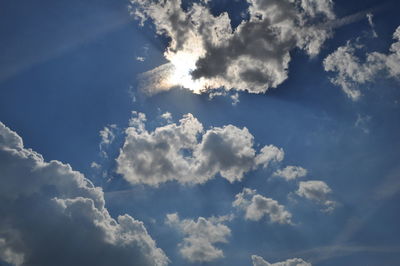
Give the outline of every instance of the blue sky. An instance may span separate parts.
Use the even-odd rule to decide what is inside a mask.
[[[0,218],[0,265],[375,265],[398,265],[400,258],[399,224],[400,172],[398,161],[400,150],[400,90],[400,21],[398,17],[399,4],[395,1],[360,0],[282,1],[255,0],[167,1],[96,1],[42,1],[38,3],[24,1],[3,1],[0,5],[0,94]]]

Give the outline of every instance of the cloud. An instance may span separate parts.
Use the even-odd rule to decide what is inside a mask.
[[[282,262],[270,263],[266,261],[261,257],[256,255],[251,255],[253,266],[312,266],[312,264],[307,262],[302,259],[298,258],[289,259],[285,261]]]
[[[108,157],[107,153],[107,149],[114,141],[118,132],[118,128],[117,125],[113,124],[110,125],[105,127],[101,130],[100,130],[99,134],[101,138],[101,140],[99,146],[101,157],[102,155],[105,159],[106,158]]]
[[[267,167],[271,163],[283,160],[284,154],[283,150],[271,145],[263,147],[258,153],[254,147],[254,138],[247,128],[239,128],[232,125],[228,125],[221,127],[214,127],[207,130],[203,130],[203,125],[191,114],[184,115],[177,124],[170,122],[166,125],[158,127],[150,132],[145,129],[146,118],[144,114],[134,112],[134,116],[131,120],[130,125],[126,130],[126,138],[117,160],[117,173],[121,174],[126,180],[133,184],[144,184],[155,186],[170,181],[176,181],[182,184],[201,184],[213,178],[218,174],[230,182],[241,181],[247,172],[260,166]]]
[[[371,116],[358,114],[357,117],[356,121],[354,125],[356,127],[362,130],[365,134],[369,134],[370,133],[369,124],[371,120]]]
[[[369,24],[371,28],[372,32],[374,38],[377,38],[378,36],[375,30],[375,25],[373,21],[373,17],[374,17],[372,13],[367,13],[366,16]]]
[[[362,94],[360,85],[372,82],[381,74],[382,74],[388,78],[400,78],[400,27],[398,27],[394,33],[392,38],[396,41],[391,46],[387,54],[383,53],[375,52],[365,54],[365,60],[360,59],[355,53],[364,46],[354,44],[349,42],[344,46],[339,47],[336,51],[326,57],[323,62],[325,71],[330,71],[336,74],[329,80],[334,84],[341,87],[349,98],[355,101],[359,99]]]
[[[154,24],[158,34],[167,36],[171,40],[164,54],[169,63],[157,71],[148,74],[156,80],[162,80],[160,87],[151,87],[157,83],[146,82],[142,88],[145,92],[151,94],[166,90],[169,87],[180,86],[190,89],[196,93],[223,87],[227,90],[233,89],[253,93],[264,93],[270,88],[275,88],[287,79],[289,63],[291,59],[290,52],[295,49],[300,49],[312,57],[318,54],[323,44],[331,35],[330,28],[323,25],[335,18],[333,11],[333,4],[331,0],[247,0],[249,7],[246,12],[249,18],[241,22],[236,29],[232,29],[230,18],[226,12],[216,16],[211,13],[205,1],[200,1],[189,6],[187,10],[182,9],[180,0],[163,1],[131,0],[131,14],[143,24],[147,20],[151,20]],[[166,74],[165,68],[171,72]]]
[[[301,167],[297,166],[288,166],[283,169],[279,169],[272,175],[286,179],[288,181],[303,177],[307,175],[307,170]]]
[[[316,202],[317,203],[323,205],[324,207],[323,211],[328,212],[330,212],[334,210],[337,204],[336,202],[329,199],[329,197],[332,192],[331,188],[324,182],[322,181],[317,181],[313,180],[311,181],[302,181],[299,183],[299,187],[297,191],[296,190],[296,194],[300,196]]]
[[[16,265],[123,265],[167,265],[169,261],[163,251],[156,247],[156,243],[147,232],[142,222],[136,220],[128,215],[119,216],[116,220],[111,217],[105,206],[104,196],[101,188],[96,187],[80,173],[72,170],[70,166],[57,161],[45,162],[41,155],[29,149],[24,148],[22,140],[18,135],[0,122],[0,210],[1,214],[0,225],[0,259]]]
[[[284,206],[279,204],[276,200],[271,199],[258,194],[256,194],[256,190],[252,190],[248,188],[244,188],[243,191],[235,196],[235,200],[232,205],[240,209],[245,211],[245,219],[248,220],[257,221],[261,220],[264,216],[268,216],[270,221],[273,223],[286,224],[292,224],[291,220],[292,214],[287,211]]]
[[[183,258],[191,262],[209,262],[224,257],[223,251],[214,246],[215,243],[226,243],[228,242],[227,238],[231,235],[231,231],[223,222],[230,218],[225,217],[225,216],[220,219],[213,217],[209,219],[201,217],[196,220],[188,219],[180,220],[180,219],[177,213],[167,214],[166,221],[167,224],[174,227],[180,231],[184,236],[182,243],[179,244],[180,252]]]

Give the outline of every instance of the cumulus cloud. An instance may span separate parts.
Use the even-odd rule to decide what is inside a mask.
[[[253,266],[312,266],[312,264],[307,262],[302,259],[298,258],[289,259],[285,261],[273,263],[270,263],[266,261],[261,257],[256,255],[251,255]]]
[[[221,127],[215,127],[205,130],[200,122],[191,114],[184,115],[178,124],[170,122],[166,125],[158,127],[150,132],[145,129],[146,118],[144,114],[134,112],[134,116],[131,120],[130,125],[126,130],[126,138],[117,160],[117,173],[121,174],[126,180],[133,184],[144,184],[155,186],[168,181],[176,181],[182,184],[201,184],[213,178],[218,174],[230,182],[241,181],[247,172],[260,166],[266,167],[271,163],[283,160],[284,154],[283,150],[271,145],[263,147],[258,153],[254,147],[254,138],[247,128],[239,128],[232,125],[228,125]]]
[[[209,262],[224,257],[223,251],[214,246],[215,243],[226,243],[228,242],[227,238],[231,235],[231,229],[222,223],[230,218],[224,216],[220,218],[213,217],[209,219],[199,217],[197,221],[190,219],[181,220],[177,213],[167,214],[166,221],[167,224],[174,227],[180,231],[184,236],[182,243],[179,244],[180,252],[183,258],[191,262]]]
[[[18,135],[0,122],[0,211],[1,215],[0,224],[0,260],[16,265],[105,265],[167,265],[169,261],[163,251],[156,247],[156,243],[147,232],[142,222],[136,220],[128,215],[123,215],[114,220],[105,207],[103,191],[94,185],[80,173],[72,170],[70,166],[57,161],[46,162],[41,155],[29,149],[24,148],[22,140]]]
[[[335,208],[337,203],[334,201],[330,199],[330,195],[332,192],[331,188],[325,183],[326,182],[313,180],[311,181],[302,181],[299,183],[299,187],[295,194],[313,201],[324,206],[324,207],[323,211],[328,212],[332,212]]]
[[[290,52],[297,48],[312,56],[317,55],[326,39],[331,35],[330,28],[326,27],[327,23],[335,18],[333,11],[333,4],[331,0],[247,0],[249,7],[246,11],[249,19],[242,21],[234,30],[231,26],[231,20],[226,12],[215,17],[210,11],[205,0],[193,4],[184,11],[181,6],[181,0],[164,1],[160,0],[131,0],[131,14],[143,24],[147,20],[151,20],[154,24],[158,34],[170,37],[170,42],[165,52],[165,57],[170,63],[146,76],[146,80],[143,84],[143,89],[150,94],[165,90],[174,86],[182,86],[198,93],[216,88],[234,89],[240,91],[247,91],[251,93],[264,93],[270,88],[275,88],[287,79],[289,63],[291,59]]]
[[[364,60],[357,56],[356,52],[364,47],[348,41],[346,45],[340,47],[334,52],[326,57],[323,63],[325,71],[330,71],[336,74],[329,80],[334,84],[341,87],[348,97],[353,100],[358,100],[362,94],[360,85],[372,82],[381,74],[386,77],[400,79],[400,27],[398,27],[394,33],[392,38],[396,41],[391,46],[387,54],[378,52],[366,53]]]
[[[256,190],[252,190],[248,188],[244,188],[242,192],[239,193],[235,196],[235,200],[232,205],[240,209],[245,211],[245,219],[255,221],[261,220],[264,216],[268,216],[269,220],[273,223],[286,224],[292,224],[291,220],[292,214],[287,211],[284,206],[279,204],[276,200],[271,199],[258,194],[256,194]]]
[[[286,179],[288,181],[303,177],[307,175],[307,170],[301,167],[297,166],[288,166],[283,169],[279,169],[272,175]]]

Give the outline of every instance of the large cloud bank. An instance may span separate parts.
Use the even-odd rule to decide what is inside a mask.
[[[226,90],[232,89],[254,93],[264,93],[270,88],[275,88],[288,78],[288,69],[291,58],[290,52],[296,48],[303,51],[312,57],[318,54],[323,44],[331,35],[328,21],[335,19],[332,0],[246,0],[250,7],[246,10],[248,18],[242,21],[237,28],[232,29],[230,19],[227,13],[223,13],[217,16],[213,15],[207,5],[208,1],[204,0],[191,5],[187,10],[182,9],[180,0],[131,0],[131,12],[134,17],[140,20],[142,24],[147,20],[151,20],[154,24],[158,33],[170,37],[170,42],[165,52],[165,56],[171,63],[155,69],[144,76],[143,89],[150,94],[165,90],[177,85],[199,92],[222,87]]]
[[[0,122],[0,259],[14,265],[66,266],[75,265],[79,266],[96,265],[128,265],[132,266],[159,265],[167,265],[169,261],[161,249],[157,248],[155,242],[148,234],[142,222],[136,220],[128,215],[119,216],[117,220],[113,219],[105,207],[104,197],[101,188],[96,187],[80,173],[72,170],[70,166],[57,161],[45,162],[41,155],[29,149],[24,148],[22,140],[19,136]]]

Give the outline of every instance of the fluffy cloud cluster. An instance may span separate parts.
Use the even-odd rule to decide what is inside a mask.
[[[297,191],[296,192],[297,195],[301,196],[316,202],[319,204],[323,205],[324,207],[323,211],[329,212],[333,211],[336,206],[336,202],[329,199],[332,192],[331,188],[325,183],[326,182],[313,180],[311,181],[303,181],[299,183],[299,187]]]
[[[198,217],[197,221],[189,219],[180,220],[179,215],[175,213],[173,214],[168,214],[166,220],[167,224],[176,228],[185,236],[180,246],[180,252],[183,258],[184,258],[191,262],[209,262],[224,257],[223,251],[214,246],[215,243],[226,243],[228,242],[227,238],[231,235],[231,231],[227,226],[223,224],[224,220],[229,219],[226,217],[222,217],[222,219],[214,218],[207,219],[202,217]]]
[[[150,132],[145,129],[145,123],[146,119],[144,114],[136,112],[130,122],[130,126],[126,130],[126,138],[117,160],[117,171],[128,181],[133,184],[140,183],[155,186],[168,181],[176,181],[182,184],[198,184],[203,183],[213,178],[218,174],[230,182],[240,181],[245,173],[260,166],[266,167],[272,162],[283,161],[284,151],[272,145],[264,147],[257,153],[254,147],[254,138],[247,128],[238,128],[232,125],[221,127],[215,127],[205,131],[202,124],[191,114],[184,115],[178,124],[169,122],[166,126],[161,126]]]
[[[307,262],[302,259],[298,258],[289,259],[285,261],[281,262],[274,263],[270,263],[266,261],[261,257],[256,255],[251,255],[253,266],[312,266],[312,264]]]
[[[258,221],[264,217],[264,216],[268,216],[270,221],[273,223],[286,224],[292,224],[291,220],[292,214],[287,211],[284,206],[279,204],[276,200],[271,199],[258,194],[256,194],[256,190],[252,190],[248,188],[244,188],[243,191],[235,196],[235,201],[233,202],[233,206],[245,211],[245,219],[254,221]]]
[[[288,166],[283,169],[279,169],[272,175],[283,178],[288,181],[303,177],[307,175],[307,170],[299,166]]]
[[[72,170],[70,166],[57,161],[45,162],[41,155],[29,149],[24,148],[22,140],[19,136],[0,122],[0,211],[1,215],[0,224],[0,259],[14,265],[39,265],[43,266],[60,265],[132,265],[167,265],[169,261],[163,251],[156,247],[156,243],[148,234],[142,222],[138,221],[127,215],[119,216],[117,220],[113,219],[105,207],[104,197],[101,188],[96,187],[80,173]]]
[[[396,41],[391,46],[389,52],[386,54],[377,52],[367,53],[364,61],[354,54],[364,46],[354,44],[349,42],[344,46],[339,47],[336,51],[329,55],[324,61],[324,67],[325,71],[330,71],[335,72],[336,75],[330,79],[333,84],[340,86],[347,96],[353,100],[358,100],[362,94],[359,85],[368,83],[374,81],[380,73],[391,78],[400,78],[400,27],[398,27],[394,33],[392,38]]]
[[[291,59],[290,52],[297,48],[304,51],[310,56],[317,55],[326,39],[331,36],[327,21],[334,19],[333,6],[332,0],[247,0],[249,7],[246,11],[249,18],[242,21],[236,29],[232,29],[230,18],[226,12],[214,17],[207,5],[207,0],[198,1],[184,11],[181,6],[181,0],[131,0],[131,12],[134,17],[140,20],[142,24],[149,19],[154,23],[158,34],[162,34],[170,38],[170,43],[164,55],[171,63],[160,67],[145,75],[144,90],[148,93],[154,93],[167,89],[172,86],[182,86],[197,92],[223,87],[227,90],[233,89],[240,90],[245,90],[252,93],[262,93],[271,88],[275,88],[287,79],[289,63]]]

